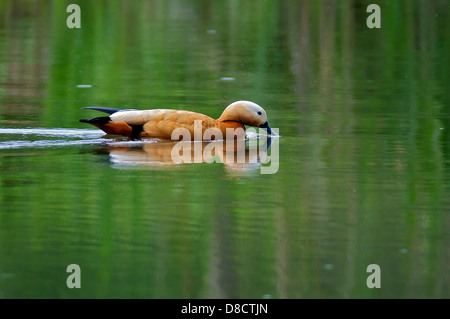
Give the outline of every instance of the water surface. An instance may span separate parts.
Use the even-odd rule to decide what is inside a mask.
[[[67,1],[11,1],[0,1],[0,298],[450,298],[450,247],[450,121],[449,92],[450,21],[448,1],[384,1],[382,7],[382,29],[372,30],[365,26],[367,1],[79,1],[82,12],[82,28],[74,31],[65,27]],[[160,141],[134,141],[108,136],[77,120],[100,115],[96,111],[80,109],[87,106],[134,108],[178,108],[204,113],[216,118],[229,103],[242,99],[254,101],[266,109],[271,126],[279,129],[279,170],[274,174],[261,174],[258,162],[232,166],[220,163],[167,164],[167,144]],[[68,289],[66,267],[74,263],[82,267],[82,289]],[[378,264],[381,269],[381,289],[369,289],[366,284],[368,264]]]

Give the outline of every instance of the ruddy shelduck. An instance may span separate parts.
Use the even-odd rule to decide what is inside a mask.
[[[97,107],[85,107],[85,109],[91,109],[101,111],[110,114],[109,116],[90,119],[81,119],[80,122],[91,124],[99,128],[108,134],[113,134],[126,136],[134,139],[142,137],[150,137],[163,139],[180,140],[187,137],[178,133],[177,129],[186,129],[184,131],[189,133],[192,140],[197,139],[206,140],[219,139],[233,138],[245,136],[245,126],[259,127],[264,129],[271,135],[272,131],[268,124],[266,112],[262,107],[255,103],[248,101],[238,101],[229,105],[217,120],[203,114],[189,111],[168,109],[137,110],[133,109],[120,109]],[[231,128],[234,134],[229,134]],[[199,128],[201,128],[201,137],[198,133],[200,132]]]

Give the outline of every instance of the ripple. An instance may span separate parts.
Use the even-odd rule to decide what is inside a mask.
[[[23,148],[46,147],[78,145],[91,144],[101,144],[106,142],[109,140],[97,139],[105,134],[101,131],[85,129],[38,128],[15,129],[5,128],[0,128],[0,134],[9,135],[16,135],[29,136],[41,136],[57,138],[61,138],[62,139],[42,140],[33,140],[17,139],[0,142],[0,149],[12,149]]]
[[[91,138],[95,137],[99,137],[105,134],[101,131],[97,130],[85,129],[72,129],[50,128],[52,129],[46,128],[34,128],[20,129],[0,128],[0,134],[5,134],[28,135],[37,135],[41,136],[62,137],[75,137],[82,138],[91,137]]]
[[[22,148],[45,147],[83,145],[90,144],[92,145],[107,144],[111,146],[138,146],[149,143],[157,143],[162,141],[159,139],[145,139],[137,141],[125,140],[120,140],[112,138],[99,138],[106,134],[100,130],[82,129],[43,128],[27,128],[23,129],[9,128],[0,128],[0,134],[8,135],[16,135],[14,140],[4,141],[0,142],[0,149],[13,149]],[[58,139],[35,140],[23,139],[17,139],[18,135],[27,136],[40,136],[58,138]],[[247,138],[250,140],[255,140],[265,134],[260,134],[253,131],[247,131]]]

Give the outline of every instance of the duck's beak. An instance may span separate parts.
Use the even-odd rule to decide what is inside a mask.
[[[272,131],[268,124],[267,120],[266,122],[258,127],[266,129],[266,131],[270,134],[272,134]]]

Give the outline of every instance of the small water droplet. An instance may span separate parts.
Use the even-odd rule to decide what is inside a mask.
[[[211,34],[216,34],[216,30],[212,29],[206,31],[208,32],[206,33]]]
[[[87,85],[81,84],[76,86],[79,88],[90,88],[93,86],[91,85]]]
[[[225,81],[233,81],[236,79],[233,77],[223,77],[221,78],[220,79],[220,80]]]

